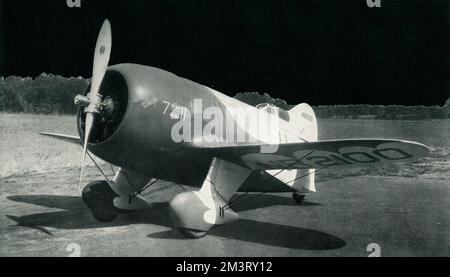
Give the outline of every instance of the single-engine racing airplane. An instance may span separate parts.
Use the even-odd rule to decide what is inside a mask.
[[[429,149],[424,145],[414,142],[384,139],[318,140],[317,120],[312,108],[306,104],[301,104],[286,112],[268,104],[253,107],[212,89],[157,68],[134,64],[122,64],[108,66],[112,45],[111,25],[107,19],[101,29],[95,50],[92,82],[84,94],[76,97],[75,102],[79,109],[77,117],[79,137],[49,133],[40,134],[83,145],[80,184],[82,180],[86,155],[91,153],[120,168],[112,180],[90,182],[83,188],[82,197],[96,219],[107,222],[113,220],[122,212],[149,208],[150,204],[140,193],[158,180],[164,180],[200,189],[185,191],[175,196],[170,202],[170,216],[175,227],[186,237],[197,238],[206,235],[212,227],[225,224],[238,219],[237,213],[232,210],[231,199],[237,192],[292,192],[295,201],[301,202],[307,192],[315,192],[315,172],[327,167],[368,166],[414,161],[429,154]],[[258,130],[257,126],[276,127],[271,134]],[[247,119],[252,119],[253,123],[249,124]]]

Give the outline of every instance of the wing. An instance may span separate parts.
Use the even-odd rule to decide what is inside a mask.
[[[51,133],[41,132],[40,135],[51,137],[56,139],[71,143],[80,145],[82,142],[80,138],[81,137],[75,136],[60,134]]]
[[[333,166],[355,166],[360,167],[402,162],[411,162],[423,157],[428,156],[430,151],[428,147],[422,144],[414,142],[398,140],[376,139],[352,139],[348,140],[333,140],[303,143],[294,143],[275,145],[250,145],[236,146],[207,149],[213,151],[215,155],[225,160],[249,167],[255,170],[284,169],[306,169],[321,168]],[[270,153],[266,151],[270,149],[277,150]]]

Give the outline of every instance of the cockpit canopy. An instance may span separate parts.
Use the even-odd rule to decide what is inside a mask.
[[[257,109],[263,110],[270,114],[274,114],[278,116],[279,118],[289,122],[290,121],[290,117],[288,112],[272,104],[268,103],[261,103],[256,106]]]

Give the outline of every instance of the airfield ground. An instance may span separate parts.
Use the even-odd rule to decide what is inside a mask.
[[[288,194],[267,194],[235,206],[242,220],[214,230],[206,237],[196,240],[185,239],[171,228],[167,203],[181,188],[163,181],[145,194],[154,204],[153,209],[122,215],[113,222],[105,224],[94,220],[80,198],[76,187],[79,173],[80,148],[37,136],[37,131],[52,131],[74,134],[74,117],[56,116],[0,115],[0,256],[69,256],[79,246],[81,256],[364,256],[370,255],[366,248],[371,243],[380,244],[382,256],[450,256],[450,120],[421,121],[322,120],[319,125],[321,138],[370,137],[398,138],[419,141],[432,147],[432,156],[412,165],[347,171],[333,171],[321,172],[317,184],[318,193],[308,195],[304,203],[297,206]],[[88,167],[86,180],[101,179],[101,175],[92,167]]]

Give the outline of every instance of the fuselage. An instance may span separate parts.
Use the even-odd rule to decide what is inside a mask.
[[[100,123],[88,146],[89,150],[99,157],[115,165],[160,179],[196,186],[201,184],[205,177],[213,156],[204,148],[240,145],[244,143],[273,143],[302,141],[300,133],[292,130],[286,120],[277,121],[276,132],[269,135],[256,131],[247,119],[258,118],[256,124],[269,125],[269,121],[273,123],[273,115],[266,115],[264,120],[259,119],[262,111],[207,87],[157,68],[133,64],[121,64],[109,67],[100,89],[103,95],[114,100],[117,114],[111,116],[110,121]],[[224,119],[216,123],[214,132],[209,132],[212,118],[220,117]],[[79,112],[79,133],[83,138],[83,113]],[[174,130],[183,120],[187,124]],[[180,135],[186,139],[179,141]]]

